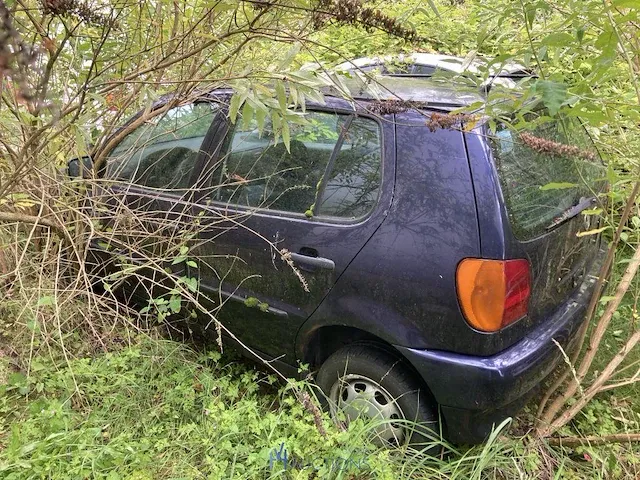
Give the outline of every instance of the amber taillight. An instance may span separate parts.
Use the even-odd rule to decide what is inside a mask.
[[[470,258],[462,261],[458,266],[456,278],[458,296],[464,316],[470,325],[479,330],[489,332],[497,331],[525,316],[528,311],[528,303],[531,291],[529,262],[523,259],[515,260],[491,260]]]

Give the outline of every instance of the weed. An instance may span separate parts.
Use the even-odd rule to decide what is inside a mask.
[[[197,352],[182,343],[136,336],[130,345],[94,356],[86,356],[65,362],[48,355],[34,356],[29,376],[16,370],[0,359],[8,380],[0,389],[0,476],[9,480],[33,478],[126,478],[149,479],[180,478],[376,478],[385,479],[434,478],[439,479],[532,478],[544,471],[563,471],[567,478],[599,478],[598,467],[621,477],[628,467],[608,468],[609,454],[605,450],[588,449],[591,462],[584,461],[585,449],[570,450],[581,462],[559,457],[558,453],[543,444],[504,438],[499,428],[485,445],[460,450],[436,439],[435,444],[444,448],[446,455],[437,459],[423,451],[377,448],[371,441],[376,425],[355,421],[346,431],[333,426],[328,417],[312,406],[311,395],[307,392],[302,403],[296,391],[308,392],[311,385],[298,381],[295,388],[228,355],[215,352]],[[623,457],[626,449],[620,446],[617,455]],[[321,421],[326,435],[316,427]]]

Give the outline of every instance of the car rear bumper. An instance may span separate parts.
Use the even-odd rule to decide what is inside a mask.
[[[584,320],[584,315],[596,282],[602,256],[600,255],[583,283],[565,303],[556,312],[519,342],[498,354],[488,357],[477,357],[447,352],[396,347],[408,360],[423,378],[440,406],[447,438],[454,443],[480,443],[486,439],[493,426],[518,412],[529,399],[535,388],[559,363],[563,356],[558,344],[566,352],[571,351],[577,339],[576,334]]]

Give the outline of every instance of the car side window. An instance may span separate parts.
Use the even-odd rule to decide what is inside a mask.
[[[226,153],[214,178],[212,200],[225,203],[308,215],[337,217],[354,219],[366,215],[375,206],[381,181],[381,138],[378,123],[371,119],[325,112],[307,112],[304,124],[292,124],[289,149],[281,141],[276,145],[271,125],[267,122],[261,135],[254,121],[246,129],[238,123],[226,140]]]
[[[113,149],[107,160],[107,177],[155,188],[172,189],[184,189],[189,187],[189,180],[205,136],[211,125],[218,107],[208,103],[195,103],[174,108],[168,111],[162,116],[147,124],[142,125],[125,137],[119,145]]]
[[[355,118],[344,135],[343,143],[334,161],[332,168],[327,177],[326,184],[322,193],[322,199],[317,210],[320,215],[347,218],[358,218],[364,216],[373,209],[377,201],[381,182],[381,142],[378,124],[372,120],[364,118]]]

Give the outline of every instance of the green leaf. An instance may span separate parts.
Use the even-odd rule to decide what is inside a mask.
[[[261,135],[264,129],[266,116],[268,112],[266,107],[262,108],[260,108],[255,111],[256,122],[257,122],[258,131]]]
[[[578,185],[574,183],[564,182],[552,182],[545,185],[539,187],[539,189],[543,191],[552,190],[566,189],[573,188],[577,187]]]
[[[174,295],[175,296],[171,296],[169,302],[169,306],[170,310],[174,313],[179,313],[181,309],[181,304],[182,300],[180,296]]]
[[[440,18],[440,14],[434,1],[432,0],[427,0],[429,5],[434,12],[437,17]]]
[[[237,116],[239,111],[241,98],[239,94],[235,93],[232,97],[230,102],[229,109],[229,113],[230,119],[233,124],[235,124]]]
[[[272,111],[272,123],[274,135],[274,144],[278,143],[281,131],[282,120],[280,115],[275,111]]]
[[[565,84],[557,82],[545,80],[540,80],[535,83],[535,91],[540,94],[541,94],[543,103],[547,108],[552,116],[556,115],[564,102],[568,98],[567,87]]]
[[[610,228],[610,227],[607,226],[587,231],[579,232],[575,236],[580,237],[588,236],[600,233]]]
[[[574,42],[575,38],[574,36],[564,32],[557,32],[549,35],[545,37],[542,41],[542,43],[547,45],[554,46],[569,46]]]
[[[288,51],[283,58],[279,61],[278,65],[281,70],[289,66],[295,57],[300,51],[302,44],[299,42],[295,42]]]
[[[285,147],[290,154],[290,128],[287,122],[286,121],[282,123],[282,137]]]
[[[198,268],[198,266],[196,262],[192,260],[190,260],[185,263],[190,267],[194,268]]]
[[[40,330],[38,322],[34,319],[31,319],[27,321],[26,325],[29,330],[34,332],[38,333]]]
[[[198,286],[198,282],[197,278],[191,277],[182,277],[182,280],[189,290],[193,292],[197,292]]]
[[[606,176],[607,180],[610,185],[613,185],[618,182],[619,178],[618,174],[611,164],[610,163],[607,167],[607,171]]]
[[[338,74],[332,75],[332,79],[334,83],[336,88],[344,95],[348,97],[350,96],[350,91],[347,85],[344,80],[345,76]]]
[[[246,101],[243,106],[242,111],[242,124],[243,130],[248,130],[252,119],[254,115],[254,110],[250,103],[251,102]]]
[[[296,88],[295,85],[291,84],[289,86],[289,94],[294,105],[297,105],[298,103],[298,93]]]
[[[286,95],[285,88],[282,82],[277,82],[276,85],[276,92],[277,98],[280,108],[283,112],[285,111],[287,106],[286,99]]]
[[[529,24],[529,28],[532,28],[533,24],[535,20],[537,8],[536,4],[531,4],[526,7],[525,13],[525,17],[526,21]]]
[[[37,304],[37,306],[50,306],[54,304],[56,299],[52,296],[45,296],[39,298]]]
[[[178,256],[176,257],[175,257],[171,264],[171,265],[175,265],[183,262],[187,259],[186,258],[185,256]]]

